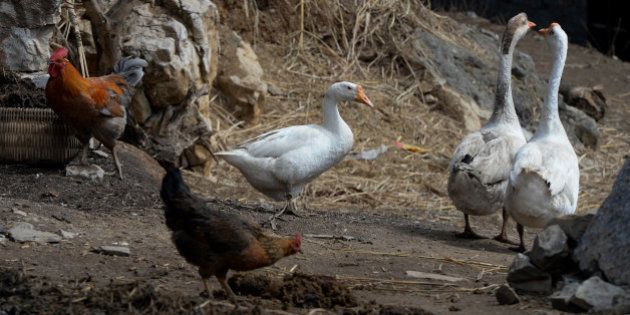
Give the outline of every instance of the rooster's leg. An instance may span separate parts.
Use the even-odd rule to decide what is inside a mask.
[[[117,151],[117,147],[113,145],[112,149],[111,149],[114,162],[117,169],[118,174],[121,180],[123,179],[121,164],[118,157]]]
[[[84,144],[82,149],[80,159],[79,161],[80,165],[88,165],[87,157],[89,152],[90,146],[88,140],[88,142]]]
[[[502,218],[503,222],[502,227],[500,234],[493,238],[496,240],[503,243],[507,243],[509,244],[516,245],[517,244],[513,242],[508,239],[507,234],[507,227],[509,219],[509,217],[505,208],[503,208],[502,211]]]

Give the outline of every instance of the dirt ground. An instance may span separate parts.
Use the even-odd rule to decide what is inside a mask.
[[[337,179],[328,173],[311,186],[305,199],[309,216],[303,218],[289,217],[279,223],[279,234],[303,233],[303,253],[282,260],[275,265],[252,273],[276,282],[286,278],[304,295],[288,297],[266,293],[245,298],[238,312],[304,313],[324,307],[321,312],[342,312],[346,314],[422,314],[426,313],[497,314],[555,313],[546,298],[525,296],[518,305],[499,306],[492,291],[505,281],[505,275],[514,255],[506,245],[490,240],[460,240],[453,235],[463,228],[461,214],[454,210],[443,193],[444,165],[455,140],[444,140],[447,144],[432,156],[408,155],[390,151],[375,162],[346,161],[335,170],[352,169],[355,177],[375,177],[378,184],[384,179],[375,175],[383,161],[409,165],[410,174],[415,163],[429,164],[434,174],[422,179],[443,178],[432,186],[425,183],[417,194],[425,203],[393,208],[370,198],[346,198],[335,189],[324,187]],[[0,314],[67,313],[226,313],[235,310],[225,300],[216,281],[210,281],[215,295],[209,304],[196,271],[177,254],[165,225],[158,193],[161,173],[157,165],[134,154],[121,154],[126,178],[122,183],[113,173],[114,168],[110,160],[92,155],[92,161],[111,173],[101,183],[63,176],[63,170],[43,169],[13,165],[0,165],[0,229],[10,229],[17,221],[30,222],[39,230],[53,232],[61,230],[78,233],[77,237],[55,244],[17,243],[7,240],[0,248]],[[599,150],[582,153],[583,190],[591,203],[580,205],[581,212],[594,210],[605,197],[628,149],[627,135],[630,130],[630,110],[625,104],[630,95],[630,65],[572,45],[565,74],[566,80],[578,85],[604,84],[610,107],[601,125],[602,143]],[[248,187],[235,170],[220,162],[210,180],[188,172],[185,180],[217,207],[262,222],[268,217],[275,206]],[[542,40],[534,34],[526,38],[519,48],[531,54],[541,74],[547,72],[549,65]],[[259,56],[263,65],[281,88],[287,88],[279,82],[288,75],[272,66],[275,46],[260,44]],[[442,139],[459,136],[459,132],[434,136],[403,129],[402,135],[421,144],[438,144]],[[130,257],[106,256],[92,251],[96,246],[129,243]],[[472,219],[483,235],[492,236],[498,233],[499,216]],[[357,127],[358,149],[369,148],[387,137],[375,139],[372,132]],[[460,278],[449,281],[409,277],[406,271],[417,271]],[[307,284],[313,281],[330,282],[335,291],[309,293]],[[263,121],[279,121],[278,110],[266,111]],[[476,19],[470,22],[496,31],[498,27]],[[347,108],[342,115],[362,115],[361,109]],[[313,97],[318,104],[320,92],[302,99],[308,107]],[[331,299],[330,292],[336,295],[349,293],[355,298]],[[392,126],[382,129],[388,138],[395,136]],[[366,128],[377,128],[378,115]],[[292,100],[297,102],[305,94],[296,94]],[[307,114],[296,119],[312,120]],[[517,240],[512,228],[510,238]],[[292,122],[283,119],[279,125]],[[534,236],[528,234],[529,245]],[[231,139],[248,136],[244,133]]]

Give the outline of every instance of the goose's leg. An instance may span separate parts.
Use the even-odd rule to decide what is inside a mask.
[[[475,233],[472,229],[470,225],[469,219],[469,215],[468,214],[464,214],[465,222],[465,228],[463,232],[456,235],[461,238],[474,239],[483,239],[486,238],[482,236]]]
[[[502,211],[502,221],[503,219],[502,228],[500,234],[494,237],[494,240],[496,240],[503,243],[509,243],[507,244],[517,245],[516,243],[509,240],[507,236],[507,226],[509,221],[509,217],[505,208],[503,208]]]
[[[520,245],[516,247],[511,247],[510,250],[518,252],[525,252],[526,250],[526,248],[524,242],[524,226],[520,224],[517,223],[517,230],[519,235],[520,241]]]

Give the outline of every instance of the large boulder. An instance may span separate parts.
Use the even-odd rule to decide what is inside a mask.
[[[186,149],[211,135],[209,119],[209,100],[208,90],[212,85],[217,72],[218,42],[218,11],[213,2],[208,0],[174,0],[148,1],[134,0],[124,4],[127,11],[122,18],[119,12],[125,10],[110,1],[100,0],[103,11],[109,16],[113,31],[121,36],[117,43],[122,55],[133,55],[145,59],[150,64],[145,69],[145,75],[141,85],[134,97],[129,110],[129,127],[125,139],[140,145],[156,158],[172,160],[179,158]]]
[[[602,272],[609,281],[618,285],[630,285],[630,270],[628,266],[630,262],[630,159],[627,159],[614,184],[612,191],[589,225],[574,253],[574,257],[579,263],[581,269],[594,273]]]
[[[59,7],[62,0],[2,0],[0,4],[0,68],[18,72],[31,72],[42,71],[47,68],[47,58],[49,54],[49,42],[53,35],[55,28],[55,24],[59,18]]]
[[[230,106],[237,117],[250,123],[255,123],[262,112],[261,106],[262,106],[267,89],[267,85],[262,79],[264,72],[252,47],[235,32],[228,29],[223,29],[221,33],[221,62],[217,79],[218,87],[223,94],[227,96]]]

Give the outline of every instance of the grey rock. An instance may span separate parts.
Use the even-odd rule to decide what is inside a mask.
[[[597,121],[604,117],[606,111],[608,106],[604,95],[602,86],[588,87],[584,87],[578,86],[574,87],[566,85],[561,85],[560,92],[568,104],[579,109]]]
[[[497,300],[500,305],[511,305],[516,304],[520,302],[520,299],[517,293],[509,286],[504,284],[499,287],[495,292],[495,296]]]
[[[33,225],[29,223],[23,222],[18,222],[9,230],[9,234],[12,240],[19,243],[29,242],[46,243],[57,243],[61,241],[61,237],[58,235],[52,233],[35,230]]]
[[[561,289],[555,292],[549,297],[553,308],[559,310],[569,312],[576,312],[582,309],[570,303],[572,298],[580,285],[579,281],[575,279],[565,278],[564,284]]]
[[[627,159],[613,186],[612,191],[599,210],[584,233],[573,255],[582,270],[593,273],[600,271],[604,274],[606,279],[617,285],[630,285],[630,268],[628,268],[630,260],[630,159]]]
[[[527,254],[533,264],[542,270],[549,272],[553,274],[555,270],[560,269],[560,275],[567,269],[566,263],[570,263],[571,258],[567,242],[568,238],[563,231],[558,225],[551,225],[546,228],[536,236],[534,243],[531,250]]]
[[[599,140],[599,133],[597,125],[594,119],[578,109],[574,107],[566,105],[562,100],[559,104],[559,114],[565,130],[569,138],[573,144],[580,144],[584,146],[593,148],[597,147]]]
[[[57,0],[4,0],[0,6],[0,67],[17,72],[31,72],[47,70],[47,59],[49,55],[49,41],[52,37],[55,27],[55,23],[59,20],[58,11],[61,1]]]
[[[20,78],[24,81],[32,83],[36,88],[41,89],[45,89],[45,87],[49,78],[49,76],[47,72],[43,72],[27,73],[22,73],[20,74]]]
[[[0,227],[0,235],[4,235],[8,234],[8,230],[5,227],[1,226]]]
[[[93,250],[95,252],[101,254],[115,256],[120,256],[125,257],[130,256],[130,250],[128,247],[120,246],[101,246]]]
[[[589,224],[592,220],[594,216],[593,214],[586,214],[584,215],[571,215],[555,218],[550,221],[547,226],[558,225],[567,236],[571,244],[577,245],[577,243],[581,238]]]
[[[521,292],[537,294],[547,294],[551,293],[552,287],[552,279],[550,274],[539,269],[531,263],[530,259],[528,256],[518,253],[509,269],[507,277],[507,281],[510,286],[518,292]]]
[[[91,164],[93,165],[68,165],[66,168],[66,176],[71,176],[80,177],[95,181],[100,181],[104,178],[105,172],[100,166]]]
[[[27,213],[16,208],[12,208],[12,212],[15,214],[25,217],[27,216]]]
[[[571,299],[571,303],[585,310],[603,311],[612,310],[617,304],[615,301],[622,297],[626,296],[626,292],[622,288],[603,281],[600,277],[594,276],[585,281],[579,285]]]
[[[5,246],[7,243],[7,239],[4,235],[0,235],[0,245],[1,245]]]

